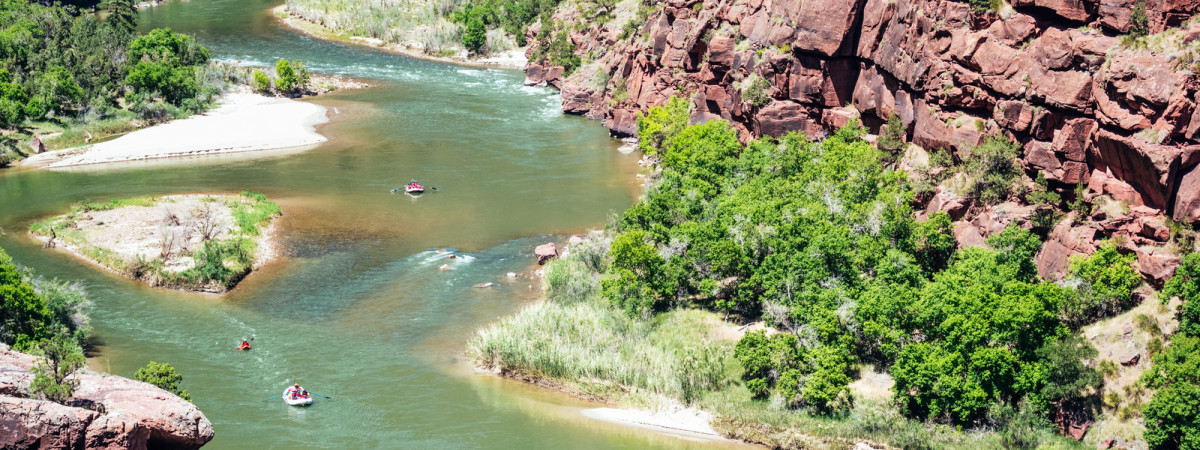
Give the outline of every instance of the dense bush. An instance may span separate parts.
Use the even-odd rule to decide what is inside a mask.
[[[1071,281],[1076,287],[1074,294],[1063,307],[1063,318],[1071,327],[1090,322],[1099,317],[1110,315],[1130,307],[1133,300],[1133,292],[1142,282],[1141,277],[1132,266],[1135,255],[1121,255],[1113,243],[1105,242],[1092,255],[1075,255],[1070,260]]]
[[[612,304],[638,315],[690,304],[751,318],[763,317],[780,334],[748,333],[735,348],[746,388],[757,398],[777,397],[787,406],[825,414],[845,410],[854,404],[847,387],[858,365],[870,362],[891,373],[896,382],[894,399],[908,417],[964,424],[990,423],[1010,428],[1013,445],[1042,439],[1047,414],[1096,390],[1100,376],[1082,363],[1096,353],[1089,343],[1074,338],[1060,314],[1075,298],[1076,290],[1040,280],[1033,259],[1042,244],[1032,232],[1013,226],[988,238],[990,249],[974,248],[958,251],[951,218],[942,212],[916,222],[912,208],[913,193],[906,174],[888,168],[886,155],[862,139],[865,130],[855,123],[818,142],[797,134],[740,144],[734,131],[721,120],[688,127],[688,103],[675,99],[652,109],[638,121],[642,149],[662,161],[662,174],[652,182],[643,201],[626,210],[615,225],[611,269],[602,277],[603,293]],[[975,195],[986,201],[1001,200],[1020,174],[1015,162],[1015,143],[993,136],[972,152],[965,175]],[[1077,272],[1102,299],[1128,297],[1132,288],[1120,256],[1102,252],[1095,259],[1079,263]]]
[[[994,204],[1004,201],[1013,190],[1014,184],[1021,175],[1021,170],[1017,162],[1019,144],[1001,135],[992,135],[985,138],[979,145],[972,148],[964,166],[966,189],[967,195],[986,204]]]
[[[136,380],[151,384],[178,396],[184,400],[191,401],[190,395],[187,391],[180,388],[179,383],[183,378],[169,363],[158,363],[154,361],[150,361],[147,366],[136,371],[135,376]]]
[[[77,287],[55,279],[31,278],[32,272],[18,268],[4,251],[0,248],[0,341],[20,351],[28,351],[41,341],[58,335],[77,346],[83,344],[90,330],[87,315],[90,304],[85,294]]]
[[[307,69],[302,62],[298,60],[292,61],[281,59],[275,65],[276,78],[274,82],[276,88],[281,91],[287,93],[297,92],[307,89],[309,82],[309,75]],[[256,78],[256,83],[260,82]]]
[[[1165,449],[1200,449],[1200,337],[1177,335],[1172,338],[1172,344],[1154,358],[1151,367],[1143,373],[1141,381],[1149,388],[1158,390],[1143,410],[1143,416],[1146,422],[1145,438],[1152,448]]]
[[[1190,336],[1200,336],[1200,254],[1193,253],[1185,256],[1172,277],[1164,286],[1161,297],[1164,302],[1175,296],[1180,297],[1184,302],[1180,308],[1178,315],[1180,324],[1179,331]]]

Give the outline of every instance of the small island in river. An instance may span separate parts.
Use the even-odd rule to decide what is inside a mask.
[[[273,220],[282,215],[280,207],[261,194],[247,191],[238,194],[194,194],[118,199],[100,203],[83,203],[73,206],[70,212],[30,224],[30,232],[48,247],[60,247],[119,274],[157,286],[194,291],[222,293],[231,289],[257,266],[268,260],[273,253],[270,240]]]

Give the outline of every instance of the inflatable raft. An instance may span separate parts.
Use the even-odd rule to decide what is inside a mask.
[[[285,391],[282,397],[286,404],[293,406],[306,406],[312,404],[313,400],[312,396],[305,398],[300,397],[292,398],[289,391]]]

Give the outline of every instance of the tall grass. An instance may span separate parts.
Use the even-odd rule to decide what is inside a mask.
[[[469,343],[468,350],[479,365],[521,377],[548,379],[571,385],[587,393],[604,396],[634,389],[687,401],[693,399],[699,391],[718,387],[729,378],[726,361],[732,354],[731,345],[710,343],[706,341],[707,326],[702,322],[711,313],[689,310],[679,310],[663,314],[653,321],[632,318],[613,308],[599,296],[599,285],[585,259],[595,255],[592,250],[602,245],[593,240],[581,246],[572,246],[566,257],[550,262],[546,269],[547,301],[533,305],[480,331]]]

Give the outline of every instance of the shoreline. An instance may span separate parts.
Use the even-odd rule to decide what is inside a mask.
[[[696,440],[759,447],[761,444],[724,435],[713,427],[714,414],[698,407],[685,405],[673,399],[652,395],[650,405],[634,406],[624,405],[622,400],[628,400],[628,395],[636,393],[636,388],[618,387],[626,395],[607,395],[589,392],[564,381],[483,364],[467,355],[464,369],[470,370],[475,376],[490,377],[517,382],[536,389],[541,389],[571,398],[603,406],[580,409],[577,414],[585,418],[627,427],[643,429],[685,440]],[[549,301],[544,290],[545,280],[544,267],[535,261],[524,271],[518,273],[518,278],[530,280],[537,288],[536,300],[523,305],[513,314],[499,317],[475,329],[471,336],[490,325],[506,318],[521,314],[525,308],[533,307]],[[569,239],[554,242],[560,252],[569,248]],[[590,228],[587,232],[570,236],[587,236],[593,232]]]
[[[22,161],[20,166],[49,169],[157,159],[213,155],[304,147],[324,142],[328,139],[316,131],[316,127],[329,121],[327,107],[313,103],[243,92],[227,94],[223,97],[219,106],[201,114],[137,130],[104,142],[34,155]]]
[[[123,271],[116,267],[111,267],[88,255],[81,246],[53,236],[40,235],[32,230],[26,230],[26,234],[41,244],[42,250],[61,251],[116,276],[153,287],[203,294],[221,295],[230,292],[255,272],[282,259],[280,249],[278,225],[278,215],[252,239],[256,247],[254,258],[247,272],[243,275],[230,287],[223,290],[212,290],[206,285],[191,286],[158,284],[148,279],[132,275]],[[155,198],[161,203],[164,200],[188,199],[194,197],[235,196],[239,194],[208,192],[188,192],[164,195]],[[45,245],[54,238],[53,246]],[[108,248],[96,246],[98,248]]]
[[[435,56],[412,50],[399,44],[388,44],[376,39],[359,36],[343,37],[336,32],[328,29],[323,26],[292,14],[287,9],[287,4],[285,3],[269,10],[272,17],[288,28],[317,39],[342,43],[374,49],[416,59],[445,63],[467,67],[509,69],[523,70],[527,61],[524,57],[524,51],[520,49],[510,50],[500,54],[520,55],[508,59],[496,57],[485,58],[474,60],[464,58]]]

